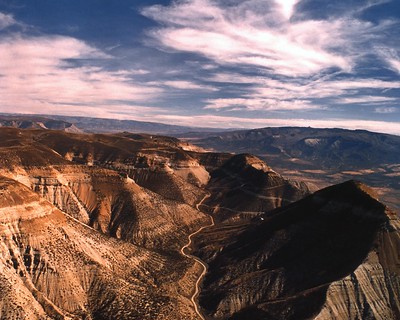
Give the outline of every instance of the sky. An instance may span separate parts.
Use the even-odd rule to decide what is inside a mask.
[[[137,120],[203,127],[234,128],[253,128],[271,126],[337,127],[400,134],[400,0],[390,0],[158,0],[0,0],[0,113],[55,114]]]

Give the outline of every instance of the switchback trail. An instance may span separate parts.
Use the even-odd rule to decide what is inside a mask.
[[[200,284],[204,277],[207,271],[207,267],[203,261],[202,261],[198,258],[190,254],[185,253],[185,249],[191,246],[192,242],[192,237],[197,234],[199,233],[206,228],[208,228],[214,226],[214,220],[212,216],[210,216],[211,220],[210,224],[202,227],[195,232],[189,235],[188,238],[188,243],[180,249],[182,255],[188,258],[193,260],[198,263],[202,266],[203,270],[196,282],[195,285],[195,291],[192,296],[191,299],[193,305],[196,313],[199,317],[200,319],[205,320],[205,319],[199,310],[196,300],[200,290],[199,288]],[[210,198],[210,194],[208,194],[196,205],[196,209],[200,211],[200,206],[209,196]]]

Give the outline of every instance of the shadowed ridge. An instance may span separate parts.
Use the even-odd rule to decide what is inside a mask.
[[[248,219],[262,213],[287,204],[300,199],[309,193],[307,186],[301,183],[292,182],[284,178],[279,174],[274,171],[264,162],[254,155],[246,154],[239,154],[231,157],[219,168],[211,172],[211,178],[207,186],[211,194],[210,198],[205,202],[204,207],[209,209],[209,212],[214,213],[217,220],[237,220]]]
[[[210,231],[203,236],[209,239],[218,239],[221,249],[213,254],[206,250],[211,247],[203,246],[203,241],[197,245],[202,248],[198,253],[201,258],[212,257],[204,260],[209,264],[209,272],[205,279],[203,291],[200,300],[202,306],[216,319],[250,319],[308,319],[317,316],[327,301],[326,295],[331,284],[353,273],[375,249],[379,237],[387,237],[389,230],[393,230],[391,219],[396,219],[385,206],[375,199],[367,187],[356,181],[350,181],[321,190],[299,201],[273,211],[255,219],[246,229],[230,235],[226,227]],[[393,255],[398,244],[391,243],[387,240],[385,245],[378,246],[379,256],[383,256],[385,251],[391,258],[384,258],[393,266],[396,260]],[[386,298],[382,303],[386,308],[383,312],[396,309],[395,299]],[[395,288],[399,278],[398,273],[393,282]],[[371,284],[370,291],[380,290]],[[388,268],[383,262],[381,268]],[[349,305],[357,302],[350,300]],[[385,276],[383,271],[379,277]]]

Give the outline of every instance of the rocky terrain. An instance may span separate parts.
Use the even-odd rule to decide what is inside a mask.
[[[46,318],[81,318],[108,319],[112,314],[114,319],[195,319],[196,315],[190,298],[202,269],[199,263],[182,255],[179,250],[187,243],[189,234],[208,224],[210,219],[195,206],[208,194],[207,186],[211,172],[232,156],[225,154],[210,154],[174,138],[126,133],[111,135],[82,135],[44,129],[24,130],[13,128],[0,128],[0,170],[3,194],[2,232],[3,240],[2,245],[1,276],[7,280],[2,287],[2,318],[9,319],[16,318],[37,319]],[[19,291],[25,293],[17,299]]]
[[[198,236],[196,254],[208,263],[209,267],[200,298],[201,305],[211,319],[400,319],[400,262],[399,258],[400,240],[399,232],[400,222],[394,213],[375,199],[368,188],[358,182],[350,181],[339,185],[327,188],[290,205],[268,212],[243,225],[225,223]]]
[[[113,134],[85,134],[45,129],[10,128],[0,128],[0,319],[200,319],[196,292],[200,288],[200,305],[209,319],[280,319],[307,319],[311,317],[321,319],[398,319],[399,265],[399,224],[394,214],[374,198],[365,186],[351,182],[320,191],[312,195],[306,184],[284,178],[260,159],[252,155],[209,152],[174,138],[144,134],[123,133]],[[195,254],[208,264],[205,281],[203,279],[205,264],[191,254]]]
[[[172,285],[179,286],[180,273],[174,268],[180,264],[185,268],[185,263],[132,244],[109,237],[102,234],[64,213],[23,185],[13,180],[1,177],[0,184],[1,189],[0,230],[2,239],[0,253],[0,278],[1,304],[0,311],[2,319],[109,319],[112,314],[112,319],[165,319],[178,318],[185,314],[189,317],[194,317],[189,304],[179,300],[179,295],[171,291]]]
[[[398,177],[400,173],[399,137],[391,135],[370,132],[363,130],[319,129],[307,127],[294,127],[264,128],[248,130],[226,130],[215,128],[197,128],[138,121],[51,115],[32,115],[4,114],[0,117],[0,127],[31,128],[51,129],[79,133],[111,133],[126,132],[170,135],[185,139],[210,151],[222,152],[255,154],[270,165],[277,171],[284,174],[288,179],[305,181],[311,189],[315,190],[352,179],[356,179],[374,187],[385,203],[400,210],[400,186]]]
[[[239,154],[232,157],[217,169],[213,170],[207,188],[210,193],[210,197],[201,206],[210,213],[219,221],[234,220],[241,221],[293,202],[299,200],[310,192],[306,184],[285,179],[281,175],[274,171],[261,160],[258,158],[249,154]]]
[[[392,135],[370,132],[363,130],[323,129],[292,127],[283,127],[281,128],[267,128],[215,133],[191,133],[178,135],[197,145],[218,152],[250,153],[258,156],[279,172],[292,179],[305,181],[314,185],[316,189],[343,182],[352,179],[357,179],[375,188],[384,202],[400,210],[400,137]]]

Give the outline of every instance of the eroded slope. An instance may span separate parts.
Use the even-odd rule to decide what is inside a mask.
[[[0,314],[3,319],[93,319],[177,319],[195,318],[188,302],[184,303],[185,298],[179,296],[176,291],[182,276],[181,272],[187,269],[187,261],[167,257],[137,246],[105,236],[65,214],[18,182],[5,178],[0,178],[1,201],[0,206],[0,232],[1,236],[0,257],[0,285],[1,295]]]
[[[325,319],[398,319],[400,307],[398,298],[400,279],[398,251],[400,245],[398,229],[399,222],[394,214],[372,197],[363,185],[351,181],[343,184],[324,189],[302,200],[259,217],[247,225],[223,225],[216,229],[205,232],[198,244],[197,254],[208,262],[209,270],[200,299],[201,304],[213,319],[308,319],[312,318]]]

